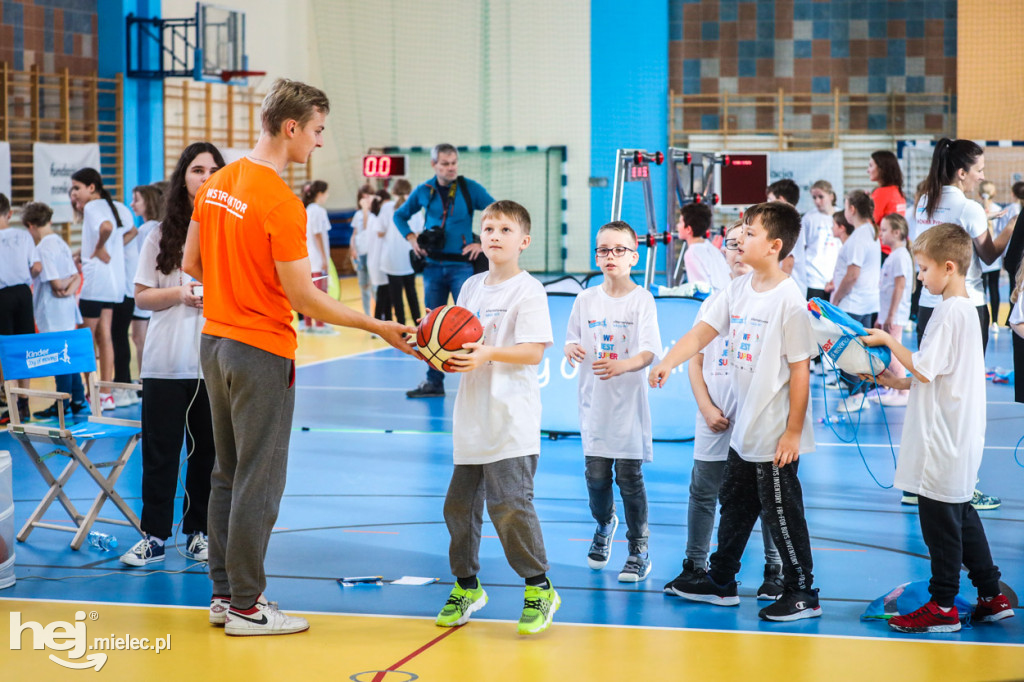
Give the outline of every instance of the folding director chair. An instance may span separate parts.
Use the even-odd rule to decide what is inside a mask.
[[[75,533],[70,548],[79,549],[96,521],[131,526],[141,533],[140,521],[114,488],[141,435],[140,421],[102,417],[99,387],[138,389],[138,385],[96,381],[96,363],[91,332],[87,328],[72,331],[0,336],[0,358],[8,404],[14,406],[18,396],[45,398],[58,401],[58,425],[43,423],[22,423],[16,408],[11,410],[8,431],[23,447],[49,489],[15,538],[24,542],[35,527]],[[92,416],[85,422],[66,424],[63,401],[71,396],[65,393],[17,388],[17,380],[68,374],[87,372]],[[79,465],[85,469],[100,489],[85,515],[79,512],[64,491],[64,487]],[[115,460],[104,462],[93,462],[88,455],[92,445],[103,439],[125,440],[125,444]],[[58,501],[74,522],[74,527],[41,521],[53,501]],[[101,518],[98,513],[108,498],[127,520]],[[44,460],[54,456],[64,456],[69,460],[58,476],[54,476]],[[36,443],[55,445],[56,449],[41,456],[35,448]],[[100,470],[107,468],[110,472],[105,476]]]

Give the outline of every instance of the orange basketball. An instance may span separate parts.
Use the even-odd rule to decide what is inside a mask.
[[[447,372],[454,372],[454,368],[448,361],[455,353],[468,353],[462,347],[464,343],[479,342],[483,335],[483,328],[480,322],[472,312],[459,306],[444,306],[433,310],[421,320],[417,332],[417,344],[422,355],[436,369]]]

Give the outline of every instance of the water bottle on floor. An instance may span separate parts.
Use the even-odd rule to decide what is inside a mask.
[[[88,535],[88,542],[91,547],[106,552],[117,548],[117,538],[112,535],[96,531],[91,531]]]

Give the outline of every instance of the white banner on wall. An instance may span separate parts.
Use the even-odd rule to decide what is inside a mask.
[[[89,167],[100,170],[101,165],[99,144],[65,144],[33,143],[33,173],[34,179],[33,196],[35,201],[44,202],[53,209],[53,223],[71,222],[73,215],[68,194],[71,186],[71,175],[83,168]]]
[[[769,152],[769,184],[785,178],[792,179],[800,187],[800,199],[796,209],[802,214],[814,209],[813,201],[810,195],[811,184],[823,179],[830,182],[837,197],[837,210],[841,210],[844,193],[844,180],[843,149],[826,149],[824,150],[777,152]]]
[[[12,192],[11,159],[10,144],[6,142],[0,142],[0,192],[10,199]]]

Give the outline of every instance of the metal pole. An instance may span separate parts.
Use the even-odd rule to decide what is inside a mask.
[[[624,160],[629,152],[623,149],[618,149],[616,155],[616,165],[613,190],[612,208],[610,221],[615,221],[619,220],[621,215],[622,199],[625,177],[625,165]]]

